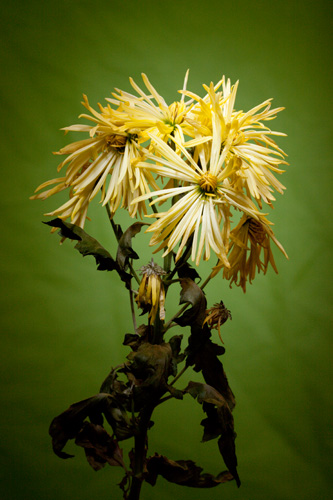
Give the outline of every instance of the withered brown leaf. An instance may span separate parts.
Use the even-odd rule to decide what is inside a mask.
[[[181,326],[185,326],[192,325],[196,324],[201,326],[205,319],[205,314],[207,303],[204,293],[200,287],[191,279],[186,277],[180,279],[180,284],[182,289],[180,295],[180,299],[179,304],[189,303],[193,305],[189,310],[185,311],[183,315],[174,321]]]
[[[100,470],[107,463],[112,466],[120,466],[126,469],[123,459],[123,455],[117,441],[112,438],[102,426],[93,424],[85,421],[75,440],[75,444],[84,448],[88,462],[94,470]]]
[[[211,337],[211,333],[206,323],[202,328],[198,325],[193,325],[191,328],[191,334],[188,340],[188,345],[185,351],[186,357],[186,364],[190,366],[194,365],[194,370],[198,372],[201,371],[206,382],[208,384],[215,388],[226,400],[231,410],[234,408],[236,403],[234,395],[230,387],[222,363],[217,357],[225,353],[225,348],[212,342],[210,338]]]
[[[88,417],[93,424],[103,426],[103,414],[112,428],[118,440],[126,439],[132,436],[134,432],[133,425],[120,401],[111,394],[101,393],[94,396],[73,404],[65,411],[53,419],[49,429],[49,433],[52,438],[53,451],[61,458],[69,458],[73,456],[62,451],[68,440],[76,438],[84,425],[84,422]]]
[[[130,361],[125,372],[129,379],[133,385],[134,400],[136,410],[138,410],[153,399],[161,396],[166,391],[167,379],[171,369],[172,353],[170,345],[165,343],[160,345],[144,342],[139,345],[137,350],[132,352],[127,356]]]
[[[107,250],[95,239],[86,233],[83,229],[76,225],[68,223],[58,218],[50,221],[44,222],[44,224],[61,229],[58,234],[62,237],[78,241],[74,248],[78,250],[83,256],[91,255],[95,258],[97,266],[97,270],[105,270],[110,271],[118,268],[117,267],[116,263]]]
[[[238,487],[240,485],[240,481],[237,470],[237,460],[235,448],[235,441],[236,435],[234,431],[234,422],[232,414],[228,404],[224,397],[214,388],[207,384],[195,382],[190,382],[184,391],[187,392],[193,397],[197,399],[199,403],[203,404],[203,408],[208,417],[201,422],[204,427],[204,431],[203,442],[220,436],[218,443],[220,452],[228,469],[235,479]]]
[[[81,429],[84,421],[88,417],[96,424],[102,425],[103,421],[102,411],[104,411],[106,401],[111,395],[102,393],[73,404],[67,410],[56,417],[52,421],[49,429],[49,433],[52,438],[53,451],[61,458],[69,458],[73,456],[62,451],[68,440],[75,438]]]
[[[158,475],[160,475],[170,482],[180,485],[198,488],[210,488],[229,481],[233,479],[233,477],[227,470],[216,476],[206,473],[202,474],[203,469],[195,464],[192,460],[171,460],[164,456],[157,454],[153,456],[148,458],[146,465],[148,473],[145,479],[150,484],[155,485]]]
[[[179,278],[189,278],[195,281],[195,279],[199,278],[199,280],[201,279],[199,274],[198,273],[195,268],[194,268],[187,262],[183,262],[181,265],[177,266],[177,273]]]
[[[125,271],[127,268],[129,259],[138,259],[139,257],[132,247],[132,238],[141,231],[142,227],[149,224],[140,222],[137,222],[133,224],[124,232],[119,240],[118,248],[116,258],[117,263],[121,269]]]

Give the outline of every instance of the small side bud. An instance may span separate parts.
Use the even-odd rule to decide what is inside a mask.
[[[148,316],[150,325],[154,323],[158,310],[159,312],[159,318],[164,321],[165,317],[165,310],[164,306],[165,302],[165,291],[161,276],[167,273],[162,268],[154,263],[153,258],[148,265],[141,267],[140,272],[142,278],[137,295],[135,300],[139,308],[142,308],[144,313],[150,311]]]
[[[219,302],[221,303],[217,303],[211,308],[206,311],[206,318],[203,323],[203,324],[207,323],[210,328],[214,328],[218,330],[218,332],[221,342],[224,343],[221,334],[220,329],[221,325],[225,323],[228,319],[232,319],[231,311],[227,309],[222,301]]]

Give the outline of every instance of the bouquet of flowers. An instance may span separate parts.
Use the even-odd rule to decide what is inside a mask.
[[[115,271],[129,292],[129,304],[133,321],[133,333],[126,333],[124,342],[131,350],[125,362],[111,371],[102,384],[98,394],[72,405],[52,421],[50,428],[54,452],[63,459],[72,456],[63,451],[68,440],[74,439],[77,445],[83,447],[89,464],[96,470],[108,465],[124,467],[124,479],[120,484],[124,499],[137,500],[144,480],[154,486],[159,475],[174,483],[195,487],[212,487],[233,479],[240,485],[237,467],[233,414],[236,401],[219,358],[226,348],[211,341],[211,329],[217,329],[221,340],[221,326],[232,316],[222,300],[209,308],[203,289],[212,278],[225,279],[246,291],[246,283],[251,283],[257,272],[266,272],[270,263],[277,273],[271,246],[272,241],[286,257],[285,251],[273,232],[265,210],[275,201],[274,192],[283,193],[284,187],[276,177],[282,173],[286,155],[272,137],[286,135],[272,130],[267,125],[283,108],[272,109],[270,98],[247,112],[234,110],[238,82],[234,85],[223,77],[217,84],[204,85],[203,98],[187,89],[188,71],[178,100],[169,106],[143,73],[144,91],[130,78],[135,95],[118,89],[97,110],[91,107],[85,94],[82,103],[88,112],[81,115],[88,123],[69,126],[62,130],[85,133],[85,138],[69,144],[55,154],[66,156],[57,168],[64,175],[41,184],[32,199],[45,199],[65,190],[69,191],[69,200],[47,215],[56,217],[46,223],[59,233],[63,242],[67,238],[77,241],[75,247],[81,254],[94,256],[99,270]],[[216,476],[206,473],[191,460],[173,460],[157,453],[148,457],[148,433],[154,408],[172,398],[182,400],[187,393],[197,400],[206,415],[203,421],[203,441],[218,439],[218,446],[227,469]],[[97,195],[105,208],[118,245],[113,255],[84,230],[90,203]],[[132,240],[144,228],[151,236],[149,246],[162,253],[163,267],[149,259],[138,271],[132,262],[140,257],[134,250]],[[179,286],[181,310],[166,320],[166,299],[170,286]],[[188,367],[202,373],[204,382],[190,382],[182,388],[175,385]],[[131,218],[142,218],[123,231],[115,219],[119,208],[127,209]],[[201,260],[208,260],[215,254],[214,263],[207,278],[202,282],[197,270]],[[133,448],[129,455],[129,466],[125,464],[119,441],[134,439]],[[190,329],[183,346],[183,334],[168,335],[172,326]],[[137,326],[136,307],[147,317],[146,322]]]

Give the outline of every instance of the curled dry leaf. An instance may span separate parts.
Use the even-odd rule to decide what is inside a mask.
[[[107,394],[99,394],[74,404],[70,406],[67,410],[56,417],[52,421],[49,429],[49,433],[52,438],[52,443],[55,454],[62,458],[69,458],[73,456],[62,451],[68,440],[76,438],[83,425],[84,420],[88,417],[95,423],[101,425],[103,422],[103,418],[102,413],[105,408],[105,402],[111,396]]]
[[[134,430],[133,425],[119,399],[110,394],[105,393],[101,393],[92,397],[76,403],[70,406],[67,410],[56,417],[52,421],[49,429],[49,433],[52,438],[53,451],[61,458],[69,458],[73,456],[62,451],[68,440],[75,439],[84,426],[87,418],[95,425],[103,426],[103,414],[112,428],[118,440],[126,439],[133,436]]]
[[[153,456],[148,458],[146,465],[148,472],[145,480],[152,485],[155,485],[158,475],[160,475],[170,482],[180,485],[198,488],[210,488],[229,481],[233,479],[233,476],[227,471],[223,472],[217,476],[214,476],[206,473],[202,474],[203,469],[190,460],[179,460],[177,461],[171,460],[164,456],[156,454]]]
[[[193,305],[189,310],[185,311],[183,315],[174,321],[181,326],[198,325],[202,325],[205,319],[205,314],[207,303],[204,293],[200,287],[190,278],[180,278],[180,284],[182,289],[180,295],[180,299],[179,304],[189,303]]]
[[[60,219],[54,219],[44,223],[52,227],[60,228],[59,235],[64,238],[67,238],[78,241],[74,248],[78,250],[83,256],[91,255],[95,258],[97,266],[97,270],[104,271],[109,271],[116,270],[122,281],[125,282],[127,288],[130,289],[130,284],[132,276],[126,272],[129,258],[138,259],[138,255],[134,251],[131,246],[131,239],[141,230],[142,226],[148,224],[138,222],[129,227],[121,236],[119,242],[116,261],[114,260],[108,251],[95,239],[89,235],[80,227],[70,223],[65,222]],[[120,230],[118,226],[118,235]]]
[[[183,336],[181,335],[176,335],[172,337],[171,337],[169,341],[170,346],[172,351],[172,355],[171,366],[170,375],[176,376],[178,370],[177,365],[182,362],[185,358],[185,353],[181,353],[181,344]]]
[[[133,351],[137,351],[139,347],[142,343],[147,343],[152,339],[153,335],[153,325],[140,325],[137,329],[135,334],[129,333],[125,334],[123,345],[129,346]]]
[[[167,379],[171,369],[172,351],[169,344],[164,344],[158,345],[145,342],[140,345],[136,351],[131,352],[128,356],[130,362],[124,371],[133,385],[134,401],[137,409],[140,409],[154,397],[158,398],[166,391]]]
[[[97,270],[105,270],[110,271],[118,268],[117,267],[116,263],[107,250],[95,239],[89,235],[80,227],[70,223],[65,222],[58,218],[50,221],[44,222],[44,224],[60,229],[59,234],[62,238],[67,238],[78,241],[74,248],[78,250],[83,256],[91,255],[95,258],[97,266]]]
[[[140,222],[136,222],[129,227],[122,235],[119,240],[118,248],[117,253],[116,260],[118,265],[124,272],[127,268],[129,259],[138,259],[139,257],[132,247],[132,238],[141,231],[142,227],[149,224]]]
[[[222,363],[217,357],[225,353],[225,348],[212,342],[210,338],[211,337],[211,333],[206,323],[202,328],[197,325],[191,326],[191,334],[188,340],[188,345],[185,351],[187,357],[186,360],[187,367],[194,365],[194,370],[198,372],[202,371],[203,376],[207,384],[215,388],[226,400],[231,410],[234,408],[236,403],[234,395],[230,387]]]
[[[237,470],[237,459],[235,449],[235,441],[236,435],[234,431],[234,423],[231,411],[227,402],[221,394],[215,389],[207,384],[192,382],[189,383],[184,392],[188,392],[193,397],[197,399],[199,403],[203,404],[203,408],[208,417],[201,422],[204,427],[204,431],[203,442],[220,436],[218,443],[220,452],[228,469],[235,479],[238,487],[240,485],[240,481]]]
[[[106,463],[112,466],[120,466],[126,469],[123,459],[123,454],[116,440],[112,439],[103,426],[93,424],[85,421],[75,440],[75,444],[84,448],[88,462],[95,471],[99,470],[104,467]]]
[[[183,262],[178,267],[176,262],[177,269],[177,273],[179,278],[189,278],[194,281],[196,280],[194,279],[201,279],[199,274],[198,273],[195,268],[194,268],[187,262]]]
[[[115,368],[111,368],[110,372],[102,383],[100,389],[99,393],[107,393],[111,395],[117,395],[122,403],[124,403],[127,396],[128,386],[122,381],[118,379],[118,373],[124,366],[124,364]],[[121,396],[125,396],[122,398]]]

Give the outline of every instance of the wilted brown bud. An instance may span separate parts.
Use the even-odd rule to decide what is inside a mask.
[[[141,267],[140,272],[142,279],[139,288],[138,294],[135,299],[137,303],[138,307],[142,308],[144,312],[149,311],[149,315],[148,315],[150,324],[154,323],[155,318],[159,309],[159,318],[164,321],[165,317],[165,311],[164,307],[165,299],[165,293],[163,283],[161,277],[165,272],[161,267],[154,263],[153,258],[148,265]]]
[[[220,330],[220,326],[225,323],[228,319],[232,319],[231,312],[227,309],[222,301],[219,303],[214,304],[214,306],[206,311],[206,318],[203,324],[207,323],[210,328],[217,328],[218,332],[221,342],[223,343]]]

